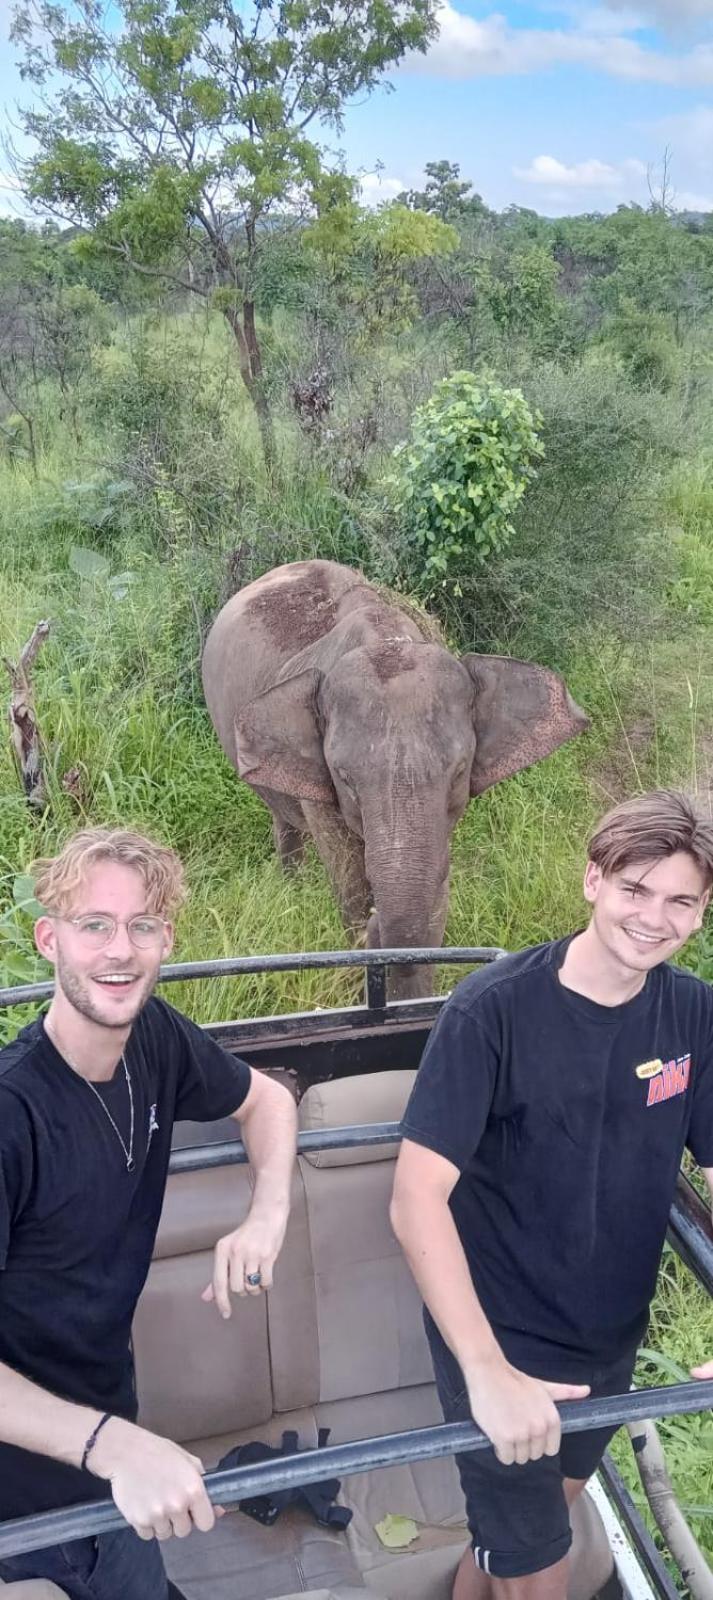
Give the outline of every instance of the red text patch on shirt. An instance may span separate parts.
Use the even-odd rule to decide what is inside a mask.
[[[662,1071],[650,1079],[646,1105],[650,1106],[684,1093],[688,1086],[691,1063],[690,1053],[664,1063]]]

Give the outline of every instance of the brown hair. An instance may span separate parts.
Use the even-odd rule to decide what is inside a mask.
[[[693,858],[703,874],[706,887],[713,885],[713,824],[697,812],[688,797],[682,791],[661,789],[636,796],[617,805],[608,812],[599,824],[589,844],[588,855],[607,877],[634,863],[662,859],[678,852],[685,852]]]
[[[112,862],[133,868],[141,876],[147,892],[147,911],[163,917],[175,914],[185,897],[183,868],[177,853],[131,830],[102,827],[94,827],[81,830],[69,838],[57,856],[36,860],[29,868],[35,879],[35,894],[38,901],[48,912],[63,916],[72,907],[89,871],[101,862]]]

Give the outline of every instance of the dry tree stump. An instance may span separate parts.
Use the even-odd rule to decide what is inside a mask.
[[[24,646],[17,665],[3,657],[11,682],[9,717],[11,741],[23,789],[29,805],[36,810],[44,809],[47,801],[41,738],[36,718],[31,680],[31,670],[39,650],[49,635],[50,625],[48,621],[40,621],[36,625],[30,638]]]

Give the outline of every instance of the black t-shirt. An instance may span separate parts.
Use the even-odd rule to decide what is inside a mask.
[[[211,1120],[234,1113],[250,1087],[250,1069],[161,999],[152,998],[135,1022],[125,1052],[134,1100],[134,1170],[129,1173],[119,1140],[94,1092],[57,1052],[39,1019],[0,1052],[0,1360],[59,1397],[129,1418],[137,1414],[130,1346],[132,1316],[148,1271],[163,1200],[174,1120]],[[107,1497],[107,1484],[88,1473],[0,1442],[0,1519],[88,1499]],[[130,1106],[125,1074],[121,1062],[110,1083],[95,1085],[129,1148]]]
[[[638,1341],[645,1329],[681,1158],[686,1144],[700,1166],[713,1166],[713,993],[705,983],[665,963],[650,972],[639,995],[621,1006],[604,1007],[562,986],[558,977],[568,938],[511,956],[464,979],[444,1007],[430,1036],[402,1125],[403,1136],[442,1155],[461,1171],[449,1203],[483,1310],[512,1360],[536,1358],[539,1374],[573,1382],[585,1367],[611,1361]]]

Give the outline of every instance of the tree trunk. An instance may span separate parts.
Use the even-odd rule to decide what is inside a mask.
[[[262,360],[254,317],[254,302],[245,299],[242,309],[242,317],[236,306],[226,305],[222,307],[224,315],[233,333],[237,346],[240,373],[253,405],[260,433],[266,467],[270,475],[275,468],[276,450],[273,420],[265,388]]]
[[[41,740],[36,718],[31,681],[31,669],[38,651],[49,635],[50,623],[42,620],[36,625],[30,638],[22,650],[19,662],[15,664],[6,658],[4,663],[11,680],[11,694],[9,717],[12,745],[24,792],[29,805],[35,810],[43,810],[47,802],[47,795],[43,765]]]

